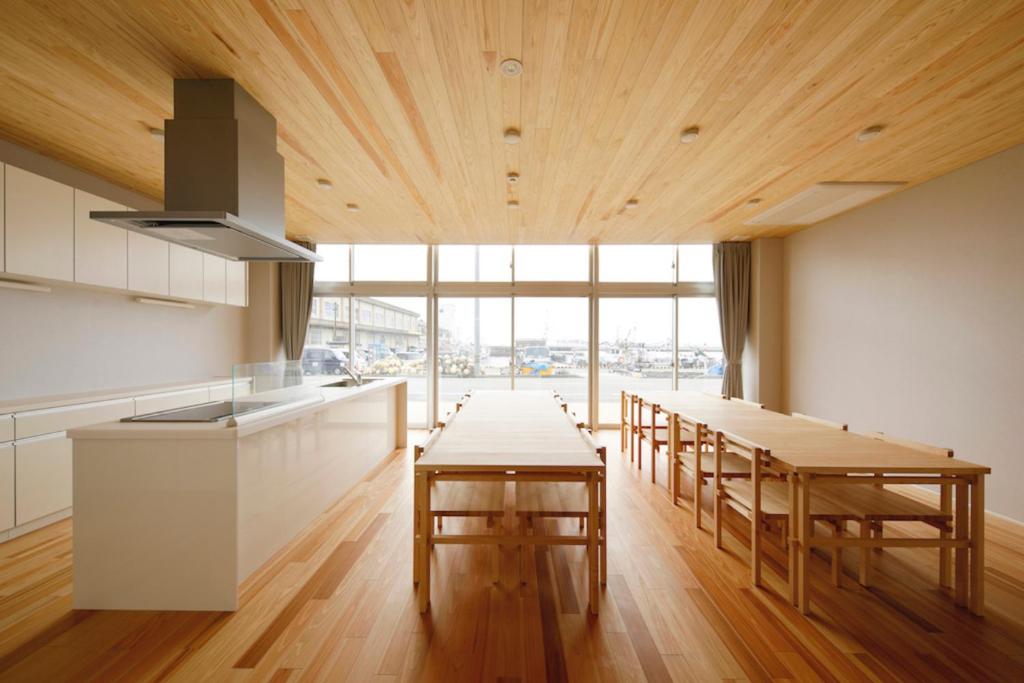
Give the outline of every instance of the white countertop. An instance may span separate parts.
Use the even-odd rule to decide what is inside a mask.
[[[322,400],[299,400],[237,417],[233,421],[184,423],[130,422],[110,422],[69,430],[68,437],[75,439],[237,439],[324,409],[328,406],[340,402],[354,400],[371,393],[387,389],[405,383],[405,378],[376,379],[362,386],[343,388],[320,387]]]
[[[215,377],[210,379],[141,386],[132,388],[80,392],[32,398],[16,399],[0,401],[0,414],[23,412],[86,403],[98,402],[123,398],[131,398],[144,395],[203,388],[207,386],[232,383],[232,377]]]

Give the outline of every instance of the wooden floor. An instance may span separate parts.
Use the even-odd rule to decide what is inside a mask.
[[[665,489],[629,467],[617,450],[617,432],[599,435],[609,447],[609,577],[598,617],[587,616],[583,549],[541,546],[527,554],[524,587],[519,585],[514,551],[502,553],[500,584],[492,583],[493,550],[444,546],[435,552],[433,605],[428,617],[418,614],[411,582],[412,457],[410,452],[397,452],[244,586],[242,606],[235,614],[72,611],[72,524],[69,520],[0,545],[0,680],[273,680],[468,680],[844,680],[1024,680],[1024,528],[994,519],[988,525],[988,616],[982,620],[954,607],[949,596],[936,588],[935,550],[893,550],[875,556],[875,586],[865,590],[854,582],[856,556],[848,553],[844,589],[832,589],[825,557],[814,558],[812,617],[801,617],[783,597],[780,549],[769,552],[768,589],[752,589],[742,544],[727,534],[728,551],[715,551],[710,533],[695,531],[688,506],[672,507]]]

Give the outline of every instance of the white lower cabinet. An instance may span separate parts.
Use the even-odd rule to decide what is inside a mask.
[[[63,432],[14,442],[15,477],[16,525],[22,525],[45,516],[72,507],[72,442]]]
[[[0,532],[6,531],[15,525],[15,464],[14,447],[12,443],[0,443]]]

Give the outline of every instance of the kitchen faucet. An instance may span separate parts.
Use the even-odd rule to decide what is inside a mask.
[[[362,382],[362,377],[361,373],[355,372],[350,366],[342,365],[339,367],[355,381],[357,386],[361,386]]]

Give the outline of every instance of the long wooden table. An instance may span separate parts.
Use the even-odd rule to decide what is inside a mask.
[[[589,605],[592,613],[598,613],[598,584],[604,582],[606,562],[606,502],[604,452],[570,416],[561,400],[547,392],[477,391],[472,392],[443,429],[432,432],[415,463],[415,483],[414,574],[421,613],[428,610],[430,601],[430,555],[432,547],[439,544],[518,545],[586,545],[589,569]],[[435,532],[432,524],[431,489],[435,481],[581,482],[587,489],[586,533],[582,535],[544,535],[524,533],[522,529],[501,529],[502,533],[484,534],[457,534]]]
[[[881,545],[900,547],[934,547],[955,549],[955,602],[980,615],[984,608],[984,476],[991,472],[990,468],[958,459],[934,455],[867,436],[822,426],[809,421],[696,392],[655,391],[643,393],[643,401],[656,404],[665,412],[684,416],[709,428],[756,444],[765,449],[774,467],[787,474],[790,485],[790,571],[795,573],[791,598],[805,613],[809,611],[808,575],[811,548],[818,547]],[[955,490],[954,537],[950,539],[890,539],[836,538],[815,536],[810,517],[811,486],[874,485],[879,480],[864,475],[883,477],[884,484],[912,484],[950,486]],[[948,505],[948,499],[943,495],[941,505]]]

